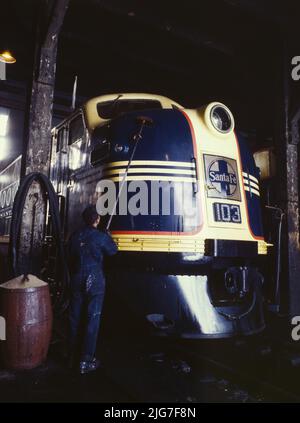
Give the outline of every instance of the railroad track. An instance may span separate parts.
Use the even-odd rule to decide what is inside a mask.
[[[174,343],[173,346],[179,357],[195,366],[202,366],[209,370],[219,378],[224,378],[240,387],[246,389],[253,398],[261,402],[300,402],[300,368],[292,366],[288,358],[288,351],[284,355],[284,350],[279,349],[285,346],[270,345],[270,340],[261,336],[256,343],[254,338],[249,343],[246,339],[238,345],[233,341],[218,342],[214,346],[214,341],[209,341],[209,348],[206,343],[201,344],[191,343]]]
[[[138,402],[255,402],[300,402],[300,368],[292,366],[284,354],[286,347],[285,343],[279,344],[265,336],[259,336],[246,339],[236,340],[186,341],[153,338],[149,339],[126,338],[119,343],[110,345],[106,353],[105,366],[106,371],[110,378],[128,392]]]
[[[187,352],[178,348],[178,344],[165,340],[133,338],[120,340],[104,345],[101,354],[104,366],[104,371],[109,379],[138,402],[156,402],[175,403],[230,401],[230,394],[224,391],[229,387],[223,385],[224,377],[215,377],[215,369],[211,370],[211,366],[206,361],[200,370],[195,363],[198,359],[193,361],[191,351]]]

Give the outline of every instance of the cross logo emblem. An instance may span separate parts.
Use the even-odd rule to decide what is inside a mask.
[[[217,160],[212,162],[209,168],[209,180],[214,188],[221,194],[225,196],[230,196],[234,194],[236,190],[237,186],[237,178],[235,173],[231,165],[227,161],[223,160]]]
[[[207,196],[213,198],[229,198],[235,200],[240,200],[240,192],[238,175],[237,166],[236,160],[220,156],[204,154],[206,180],[207,192]]]

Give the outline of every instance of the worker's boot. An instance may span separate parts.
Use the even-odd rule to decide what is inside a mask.
[[[89,361],[81,361],[80,364],[80,374],[85,374],[95,370],[99,368],[100,364],[100,361],[95,358],[93,360]]]

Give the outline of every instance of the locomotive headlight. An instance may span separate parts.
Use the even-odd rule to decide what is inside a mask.
[[[230,133],[234,130],[234,119],[232,114],[230,110],[222,103],[215,102],[209,104],[206,108],[204,112],[204,119],[206,124],[211,131],[220,135],[226,135]]]

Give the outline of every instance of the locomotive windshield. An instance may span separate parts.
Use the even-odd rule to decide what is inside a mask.
[[[103,102],[97,104],[97,111],[100,118],[107,119],[111,119],[115,118],[121,114],[139,110],[156,109],[161,109],[162,107],[161,103],[156,100],[134,99],[121,99],[116,101],[114,100]]]

